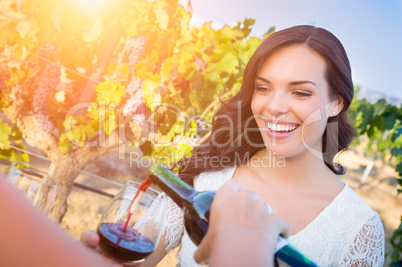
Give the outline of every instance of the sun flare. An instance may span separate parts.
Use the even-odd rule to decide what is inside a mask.
[[[89,9],[98,8],[100,7],[107,2],[111,0],[72,0],[75,2],[79,5],[83,6],[85,9]]]

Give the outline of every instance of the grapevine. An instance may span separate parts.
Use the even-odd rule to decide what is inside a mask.
[[[373,104],[364,99],[354,99],[350,108],[350,119],[353,123],[360,137],[364,137],[368,139],[366,151],[369,155],[374,156],[379,155],[385,162],[386,158],[396,170],[399,176],[397,180],[400,187],[402,188],[402,105],[399,107],[389,104],[382,98]],[[399,241],[402,240],[402,216],[401,222],[399,227],[394,232],[390,240],[393,248],[385,255],[391,258],[391,263],[396,263],[402,259],[402,243]],[[402,193],[402,189],[397,188],[397,196]]]

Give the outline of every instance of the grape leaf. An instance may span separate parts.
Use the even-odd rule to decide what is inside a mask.
[[[11,145],[11,141],[9,139],[9,137],[11,133],[11,127],[6,123],[2,123],[2,119],[0,119],[0,149],[7,149],[10,147],[5,145]]]
[[[234,54],[228,53],[219,61],[219,62],[217,66],[217,70],[215,70],[219,73],[223,72],[232,73],[235,71],[238,65],[238,59]]]
[[[107,135],[109,135],[116,129],[117,125],[116,116],[114,115],[111,116],[109,115],[107,120],[105,124],[104,130]]]
[[[125,90],[122,87],[120,83],[116,83],[112,81],[107,81],[100,84],[96,87],[97,96],[97,100],[98,102],[102,100],[105,101],[105,104],[108,105],[111,103],[117,105],[121,102],[122,96],[123,98],[125,94]]]

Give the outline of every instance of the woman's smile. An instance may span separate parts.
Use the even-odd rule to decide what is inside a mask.
[[[299,124],[281,121],[264,120],[268,136],[273,139],[275,139],[279,140],[284,139],[292,135],[295,131],[300,125]]]

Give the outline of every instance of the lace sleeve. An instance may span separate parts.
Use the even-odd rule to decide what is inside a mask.
[[[353,243],[349,248],[347,252],[341,262],[341,266],[371,266],[369,267],[383,266],[384,258],[384,230],[379,216],[376,213],[375,216],[368,220],[363,226],[355,238],[354,238]]]
[[[184,227],[182,210],[180,208],[172,199],[168,198],[167,209],[163,232],[165,233],[165,248],[167,252],[179,245],[181,241],[182,237],[184,233]]]
[[[174,203],[172,199],[162,192],[158,196],[153,202],[151,206],[145,215],[137,222],[136,227],[162,227],[162,239],[164,235],[164,242],[166,252],[168,252],[179,244],[183,235],[184,227],[182,213],[181,209]],[[160,242],[163,242],[161,239]]]

